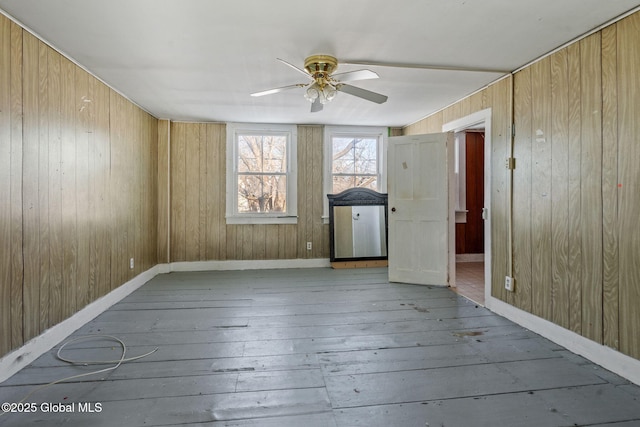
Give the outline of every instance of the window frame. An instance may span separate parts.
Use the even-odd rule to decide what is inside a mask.
[[[323,214],[322,218],[324,223],[328,223],[329,219],[329,206],[327,194],[333,194],[333,146],[332,142],[334,137],[352,137],[373,138],[377,139],[377,177],[378,187],[377,191],[381,193],[386,193],[387,189],[386,157],[387,147],[387,138],[389,130],[387,127],[361,126],[324,126],[323,147]]]
[[[297,125],[273,124],[227,123],[226,137],[226,224],[297,224]],[[286,212],[262,213],[243,213],[238,211],[238,136],[243,134],[281,135],[286,137]]]

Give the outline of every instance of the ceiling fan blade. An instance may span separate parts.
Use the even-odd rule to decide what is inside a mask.
[[[367,69],[360,70],[340,73],[331,75],[331,77],[340,82],[344,82],[360,80],[373,79],[379,78],[378,74],[372,71]]]
[[[282,92],[290,89],[307,86],[307,84],[293,84],[295,85],[290,85],[282,87],[276,88],[271,89],[259,92],[252,93],[251,96],[257,97]]]
[[[309,73],[302,69],[280,58],[275,58],[278,60],[288,66],[303,74],[309,78],[311,77]]]
[[[311,111],[312,113],[322,111],[323,107],[323,105],[320,101],[320,99],[318,96],[311,105]]]
[[[339,91],[347,93],[354,96],[362,98],[366,100],[381,104],[387,101],[388,97],[384,95],[374,92],[357,87],[345,84],[338,84],[335,88]]]

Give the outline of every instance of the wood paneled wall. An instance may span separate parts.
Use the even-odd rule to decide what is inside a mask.
[[[157,121],[10,20],[0,14],[0,242],[0,356],[8,352],[73,314],[91,302],[156,264],[157,172]],[[134,258],[135,268],[129,269],[129,258]]]
[[[505,180],[506,138],[501,134],[511,120],[508,97],[496,96],[512,79],[503,80],[464,100],[405,129],[405,133],[439,132],[442,124],[489,106],[493,108],[492,185],[492,292],[493,296],[640,360],[640,228],[637,223],[640,216],[640,196],[637,186],[640,181],[640,82],[637,71],[640,67],[640,13],[636,13],[547,57],[516,73],[513,77],[516,170],[514,171],[513,212],[515,292],[506,294],[502,287],[507,236],[503,224],[508,214]]]
[[[226,188],[226,128],[225,124],[172,122],[169,135],[170,159],[169,199],[170,203],[170,262],[216,260],[249,260],[315,258],[329,258],[328,226],[323,223],[322,157],[323,153],[322,126],[298,126],[298,223],[282,225],[227,225],[225,218]],[[307,241],[313,242],[311,252],[306,249]],[[159,222],[165,221],[162,217],[164,211],[161,207]]]

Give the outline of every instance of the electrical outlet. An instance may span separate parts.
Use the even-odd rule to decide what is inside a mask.
[[[130,258],[129,265],[130,269],[134,269],[134,258]]]
[[[312,242],[307,242],[306,246],[307,250],[312,250]]]
[[[515,280],[514,278],[509,276],[505,276],[505,289],[511,292],[513,292],[515,287]]]

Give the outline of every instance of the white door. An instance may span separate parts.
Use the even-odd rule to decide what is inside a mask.
[[[422,284],[446,285],[448,281],[449,259],[449,230],[448,215],[450,202],[448,188],[448,155],[447,146],[452,147],[453,133],[436,134],[395,137],[389,139],[388,152],[389,250],[389,281]]]

